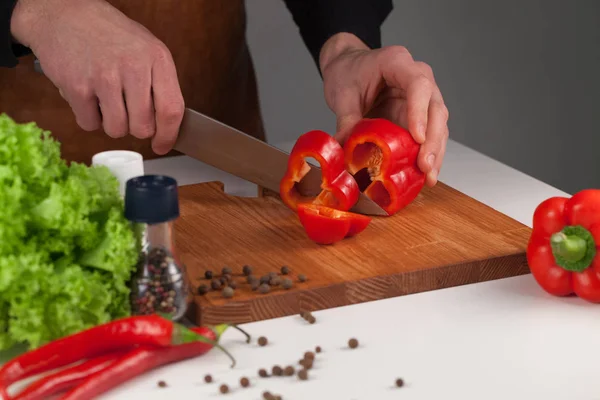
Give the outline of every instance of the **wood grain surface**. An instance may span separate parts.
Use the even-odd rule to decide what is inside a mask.
[[[307,238],[297,216],[271,193],[255,198],[227,196],[220,181],[179,187],[181,216],[175,225],[175,235],[179,254],[187,269],[194,292],[194,301],[187,316],[196,324],[243,323],[438,289],[519,275],[529,273],[524,252],[531,229],[440,182],[433,188],[425,188],[412,204],[392,217],[376,217],[366,230],[357,236],[329,246],[317,245]],[[241,272],[244,265],[251,265],[257,278],[288,265],[294,285],[290,290],[276,285],[265,295],[252,290]],[[217,278],[226,265],[233,270],[233,278],[238,285],[233,298],[224,298],[220,289],[199,296],[196,289],[203,284],[210,286],[211,281],[204,278],[205,270],[211,270]],[[306,274],[307,281],[299,283],[298,274]]]

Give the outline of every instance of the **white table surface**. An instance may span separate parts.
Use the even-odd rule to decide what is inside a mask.
[[[317,324],[309,325],[297,315],[242,325],[256,338],[263,334],[271,340],[267,347],[245,344],[240,334],[232,330],[223,335],[222,342],[237,358],[237,367],[231,370],[227,357],[216,349],[201,357],[158,369],[120,386],[101,397],[107,399],[260,399],[264,390],[282,394],[284,399],[345,399],[349,400],[402,399],[460,399],[487,400],[498,399],[591,400],[600,398],[600,308],[576,298],[555,298],[544,293],[529,275],[411,295],[316,312]],[[550,196],[567,194],[450,140],[440,180],[529,226],[533,212],[538,203]],[[170,174],[183,185],[213,180],[223,180],[227,193],[254,197],[257,187],[184,156],[145,162],[146,173]],[[324,349],[317,359],[308,381],[299,381],[296,377],[258,378],[258,368],[270,368],[275,364],[296,366],[304,351],[313,349],[317,344]],[[344,347],[351,336],[360,340],[360,347],[352,351]],[[252,388],[241,388],[238,381],[243,375],[251,378]],[[220,383],[227,383],[233,390],[224,396],[218,392]],[[396,377],[402,377],[407,384],[402,388],[393,388]],[[204,384],[203,377],[208,372],[216,379],[213,384]],[[168,388],[157,388],[157,380],[167,381]],[[289,151],[293,143],[278,146]]]

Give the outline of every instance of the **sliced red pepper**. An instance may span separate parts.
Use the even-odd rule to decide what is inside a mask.
[[[425,184],[425,176],[419,168],[417,162],[420,145],[415,141],[407,130],[385,119],[370,119],[366,118],[356,124],[344,146],[346,168],[355,178],[361,191],[386,211],[388,215],[392,215],[405,207],[415,199]]]
[[[527,260],[532,274],[540,286],[547,292],[556,296],[565,296],[575,294],[581,298],[594,303],[600,303],[600,258],[597,254],[597,249],[600,244],[600,189],[586,189],[575,194],[569,199],[562,197],[552,197],[539,204],[534,213],[532,233],[527,247]]]
[[[368,216],[339,210],[324,206],[312,204],[299,204],[297,212],[301,223],[310,239],[319,244],[332,244],[348,237],[354,236],[365,230],[373,218]]]
[[[341,210],[348,210],[357,202],[359,195],[359,189],[355,180],[345,169],[343,148],[332,136],[322,131],[314,130],[306,133],[299,137],[290,154],[286,173],[280,183],[280,195],[284,203],[295,212],[299,203],[310,203],[329,206]],[[303,196],[298,190],[296,185],[304,178],[311,168],[304,158],[313,158],[319,162],[322,176],[321,193],[314,197]]]
[[[204,342],[209,341],[205,337],[194,332],[181,325],[157,315],[143,315],[123,318],[106,323],[54,341],[36,349],[27,352],[5,363],[0,369],[0,395],[6,399],[8,387],[19,380],[44,372],[86,359],[93,358],[114,351],[118,351],[138,345],[143,345],[155,347],[166,347],[173,345],[199,341]],[[218,344],[211,342],[227,354],[230,354]]]

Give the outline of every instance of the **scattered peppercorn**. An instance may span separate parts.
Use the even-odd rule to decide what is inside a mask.
[[[230,274],[224,274],[223,277],[224,278],[226,282],[228,282],[232,281],[232,275]]]
[[[260,346],[264,346],[268,343],[268,339],[266,337],[263,336],[259,337],[258,342],[258,343]]]
[[[293,286],[293,281],[289,278],[284,278],[282,281],[282,287],[287,290],[287,289],[291,289]]]
[[[271,286],[276,286],[280,285],[282,279],[276,276],[277,277],[272,277],[269,282]]]
[[[395,382],[397,387],[401,387],[405,384],[404,383],[403,379],[399,378],[395,380],[397,381]]]
[[[272,375],[277,376],[281,376],[283,374],[283,370],[280,366],[276,365],[272,367]]]
[[[302,366],[307,370],[312,368],[313,364],[313,359],[303,359],[299,361],[299,364]]]
[[[260,282],[257,280],[255,280],[250,283],[250,285],[252,290],[254,291],[258,289],[260,285]]]
[[[232,274],[232,269],[229,267],[226,267],[222,268],[222,275]]]
[[[223,395],[224,394],[229,392],[229,388],[226,384],[222,384],[220,387],[220,391]]]
[[[266,369],[262,368],[260,369],[259,369],[258,373],[260,377],[264,377],[262,378],[268,377],[268,373],[267,373]]]
[[[205,374],[204,381],[207,383],[211,383],[213,380],[212,376],[209,374],[207,374],[206,376]]]
[[[198,287],[197,291],[199,295],[203,295],[207,293],[209,290],[208,286],[204,284],[203,284]]]
[[[308,378],[308,373],[307,369],[303,369],[298,372],[298,378],[301,380],[307,380]]]
[[[294,375],[295,371],[294,367],[290,365],[291,366],[287,366],[284,370],[284,375],[286,376],[290,376]]]
[[[236,281],[232,280],[228,282],[228,286],[233,289],[237,289],[238,286]]]
[[[321,349],[322,350],[320,346],[316,346],[315,351],[317,353],[321,353]]]
[[[281,274],[286,275],[288,275],[290,272],[290,270],[288,266],[282,266],[281,269]]]
[[[266,392],[263,392],[263,399],[266,400],[274,400],[274,398],[272,394],[268,391],[264,391]]]
[[[314,360],[315,356],[313,352],[307,351],[306,353],[305,351],[304,357],[305,359]]]
[[[263,275],[262,277],[261,275],[260,282],[262,284],[268,284],[270,281],[271,277],[268,275]]]
[[[213,290],[217,290],[221,288],[222,284],[221,284],[220,280],[214,279],[211,282],[211,286]]]
[[[306,275],[304,274],[299,274],[298,276],[298,280],[301,282],[305,282],[307,279]]]
[[[253,271],[251,266],[247,265],[244,265],[242,270],[244,275],[246,276],[250,276],[251,275]]]
[[[211,270],[207,270],[206,272],[205,270],[205,278],[208,279],[212,279],[213,277],[213,272]]]
[[[222,291],[222,296],[226,298],[230,298],[233,297],[234,293],[234,289],[230,287],[225,287]]]
[[[348,341],[348,343],[349,347],[353,349],[357,347],[358,347],[358,340],[354,338],[353,338]]]
[[[162,388],[166,387],[167,385],[167,383],[166,382],[161,380],[161,381],[158,382],[158,386]]]
[[[219,281],[221,285],[226,285],[228,281],[227,281],[226,277],[223,276],[219,278]]]
[[[268,284],[264,283],[260,285],[258,289],[261,294],[265,294],[269,292],[270,290],[270,286]]]
[[[242,387],[248,387],[250,383],[248,378],[244,377],[240,379],[240,383]]]
[[[254,281],[258,281],[258,277],[257,279],[254,275],[248,275],[246,279],[247,283],[252,283]]]

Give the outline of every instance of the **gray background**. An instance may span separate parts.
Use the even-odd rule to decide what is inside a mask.
[[[403,0],[394,2],[395,9],[383,25],[383,45],[400,44],[406,46],[415,57],[431,65],[450,111],[450,137],[455,140],[569,193],[588,187],[600,187],[600,130],[598,94],[600,90],[600,1],[588,0]],[[324,101],[320,76],[300,37],[289,13],[282,0],[247,0],[248,20],[248,38],[257,71],[262,108],[270,144],[291,141],[306,130],[319,129],[334,133],[335,118]]]

